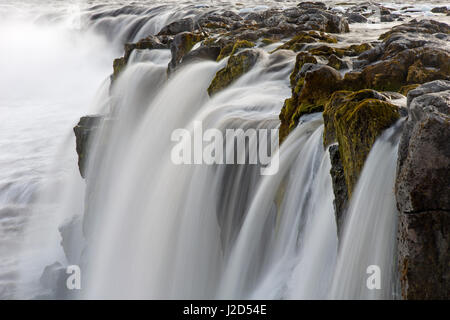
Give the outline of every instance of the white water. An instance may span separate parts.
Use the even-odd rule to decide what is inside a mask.
[[[296,129],[279,150],[281,162],[278,175],[261,178],[257,166],[174,166],[170,161],[170,134],[174,128],[191,128],[194,120],[202,120],[207,128],[276,128],[282,100],[289,96],[288,78],[295,54],[262,55],[258,65],[231,87],[210,100],[205,91],[215,73],[224,63],[204,62],[186,67],[167,82],[165,78],[169,52],[162,50],[135,56],[115,87],[112,97],[107,96],[113,58],[121,55],[121,42],[140,39],[144,34],[157,32],[167,22],[210,9],[197,4],[172,2],[152,12],[134,8],[132,13],[115,16],[110,12],[123,6],[118,2],[95,8],[80,0],[75,6],[53,2],[15,1],[0,4],[0,65],[2,71],[0,75],[0,164],[0,299],[56,297],[38,282],[44,267],[58,261],[65,266],[68,262],[61,247],[58,228],[68,219],[85,213],[86,240],[80,232],[72,238],[76,259],[83,269],[83,288],[77,298],[328,298],[331,289],[331,298],[392,298],[388,283],[383,282],[383,290],[376,295],[364,291],[367,264],[379,264],[387,274],[383,281],[390,279],[391,254],[394,244],[387,236],[395,226],[392,213],[392,181],[369,176],[382,171],[393,178],[396,146],[388,143],[376,144],[376,158],[368,162],[355,195],[338,258],[328,154],[321,146],[321,119],[314,119]],[[108,119],[95,141],[88,173],[88,188],[78,174],[72,128],[82,115],[107,111],[114,108],[114,119]],[[218,4],[219,9],[256,10],[258,2],[248,1],[248,9],[236,4]],[[364,32],[364,37],[374,38],[383,30],[375,28]],[[363,213],[377,221],[363,226]],[[362,233],[357,230],[374,226],[380,231]],[[353,33],[345,36],[352,43],[358,35]],[[368,214],[381,211],[384,216]],[[353,249],[354,238],[360,246]]]

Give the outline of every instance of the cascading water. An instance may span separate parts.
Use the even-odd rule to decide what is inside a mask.
[[[329,151],[323,147],[324,121],[319,113],[302,117],[298,126],[272,154],[279,157],[278,171],[273,175],[261,176],[262,164],[204,164],[176,165],[171,158],[174,145],[171,136],[176,129],[183,128],[194,135],[199,121],[205,130],[213,128],[225,133],[227,129],[277,129],[281,123],[278,118],[283,101],[291,95],[289,79],[297,56],[293,51],[282,50],[269,54],[277,45],[258,48],[258,60],[255,66],[231,85],[213,96],[208,96],[207,89],[216,73],[227,64],[227,57],[219,62],[205,61],[183,65],[172,74],[166,74],[171,55],[170,49],[133,50],[125,69],[112,84],[109,78],[112,58],[122,55],[122,45],[157,33],[170,22],[208,12],[222,12],[231,8],[241,13],[256,11],[258,2],[248,1],[248,9],[234,2],[211,5],[172,2],[148,5],[139,1],[128,6],[119,1],[82,6],[69,14],[63,4],[31,13],[40,18],[30,23],[20,9],[8,19],[0,21],[0,34],[10,45],[11,51],[0,50],[0,62],[9,59],[9,64],[1,67],[0,87],[5,88],[0,106],[9,112],[0,130],[2,150],[10,149],[12,153],[2,152],[0,162],[11,172],[0,175],[0,298],[134,298],[229,299],[389,299],[398,297],[395,259],[397,218],[393,188],[396,167],[399,124],[387,130],[373,146],[350,202],[341,235],[338,240],[333,202],[334,198]],[[84,182],[79,175],[72,129],[80,117],[87,114],[101,114],[99,127],[90,141]],[[56,262],[55,269],[71,264],[81,265],[83,289],[68,297],[44,269]],[[366,285],[367,269],[372,264],[381,269],[381,290],[369,290]],[[30,77],[16,77],[15,71],[21,63],[32,67],[26,71]],[[249,139],[245,153],[248,159],[251,148],[261,148],[261,142]],[[25,154],[35,154],[35,159],[22,158],[19,171],[13,164]],[[21,140],[25,150],[15,150],[8,142]],[[41,65],[31,61],[27,46],[32,47]],[[222,150],[225,157],[236,152],[228,145]],[[25,113],[40,117],[37,122],[20,116]],[[273,146],[279,139],[274,134],[265,141]],[[48,81],[36,87],[42,73],[46,73]],[[341,37],[352,44],[355,32]],[[101,87],[92,103],[93,90],[101,83]],[[378,30],[367,37],[375,40],[382,31]],[[22,38],[10,37],[20,27]],[[69,100],[63,113],[59,106]],[[27,96],[30,102],[17,98]]]

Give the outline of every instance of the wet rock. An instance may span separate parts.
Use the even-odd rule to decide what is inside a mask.
[[[397,174],[395,188],[397,206],[400,212],[400,223],[398,233],[398,254],[401,277],[402,295],[404,299],[449,299],[450,273],[448,266],[450,259],[450,229],[450,166],[450,93],[450,81],[433,81],[408,92],[408,120],[406,124],[400,141]]]
[[[435,8],[431,9],[431,12],[436,13],[447,13],[449,11],[446,6],[441,6],[443,7],[433,7]]]
[[[331,165],[330,173],[332,180],[334,196],[335,196],[333,202],[337,227],[337,233],[339,238],[342,230],[343,224],[348,203],[348,193],[347,186],[345,180],[344,170],[339,152],[338,145],[334,144],[329,147],[329,150]]]
[[[328,145],[337,141],[339,145],[339,151],[344,170],[345,179],[348,191],[349,197],[351,196],[365,161],[376,139],[383,131],[391,126],[399,119],[400,115],[397,106],[389,103],[383,95],[373,90],[363,90],[356,92],[338,91],[334,93],[329,101],[326,105],[323,113],[325,129],[324,134],[324,145]]]
[[[444,23],[433,20],[429,20],[425,19],[419,21],[413,18],[410,22],[396,26],[395,26],[389,31],[381,35],[380,38],[381,40],[385,39],[389,36],[394,33],[413,34],[428,34],[441,33],[450,34],[450,26]]]
[[[191,18],[185,18],[173,22],[166,26],[162,28],[158,35],[175,35],[184,32],[190,32],[194,31],[194,20]]]
[[[347,15],[347,19],[349,23],[367,23],[367,21],[368,21],[366,17],[358,13],[351,13]]]
[[[259,55],[258,51],[250,49],[248,49],[235,55],[231,55],[225,67],[217,72],[210,85],[208,88],[208,93],[211,97],[214,94],[227,87],[245,73],[249,71],[256,63]]]
[[[78,164],[80,173],[83,178],[85,178],[87,164],[88,154],[92,138],[100,127],[101,122],[104,116],[100,115],[93,115],[89,116],[85,116],[81,118],[78,124],[74,127],[74,131],[76,139],[76,149],[78,156]]]

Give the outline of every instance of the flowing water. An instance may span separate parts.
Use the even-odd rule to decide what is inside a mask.
[[[113,59],[122,55],[123,42],[138,40],[148,34],[155,34],[166,24],[181,18],[209,11],[234,10],[244,12],[285,4],[266,1],[212,2],[201,4],[194,2],[155,1],[71,2],[4,1],[0,6],[0,67],[0,120],[0,298],[67,298],[56,289],[43,285],[41,276],[45,267],[56,262],[81,265],[83,288],[72,298],[242,298],[246,299],[375,298],[397,298],[394,260],[396,216],[392,187],[395,170],[398,128],[393,128],[377,141],[367,161],[351,203],[342,238],[338,243],[334,213],[329,154],[322,146],[323,123],[320,114],[306,118],[275,153],[279,158],[279,170],[275,175],[261,176],[261,165],[175,165],[171,160],[171,133],[179,127],[194,132],[196,121],[201,121],[205,129],[276,129],[279,125],[278,115],[284,99],[290,96],[289,78],[295,59],[295,53],[281,52],[270,55],[261,50],[257,65],[226,90],[209,99],[206,90],[215,74],[227,61],[189,64],[166,81],[166,71],[170,56],[169,50],[135,51],[124,73],[109,91]],[[72,128],[84,114],[108,113],[93,141],[85,182],[79,175]],[[343,39],[351,44],[362,38],[373,39],[393,25],[376,23],[367,28],[357,27]],[[382,270],[382,290],[369,291],[366,287],[366,267],[377,264]],[[414,3],[421,10],[414,15],[428,15],[433,5]],[[71,231],[69,239],[62,239],[60,232],[67,225]],[[277,141],[278,136],[270,136],[267,144]],[[234,148],[225,148],[224,155],[232,153]],[[404,2],[389,4],[400,7]]]

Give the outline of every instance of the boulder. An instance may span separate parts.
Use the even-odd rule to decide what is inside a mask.
[[[195,44],[203,40],[204,36],[203,34],[188,32],[183,32],[176,35],[170,45],[170,48],[172,57],[169,63],[168,68],[168,72],[169,74],[175,71],[185,55],[188,54]]]

